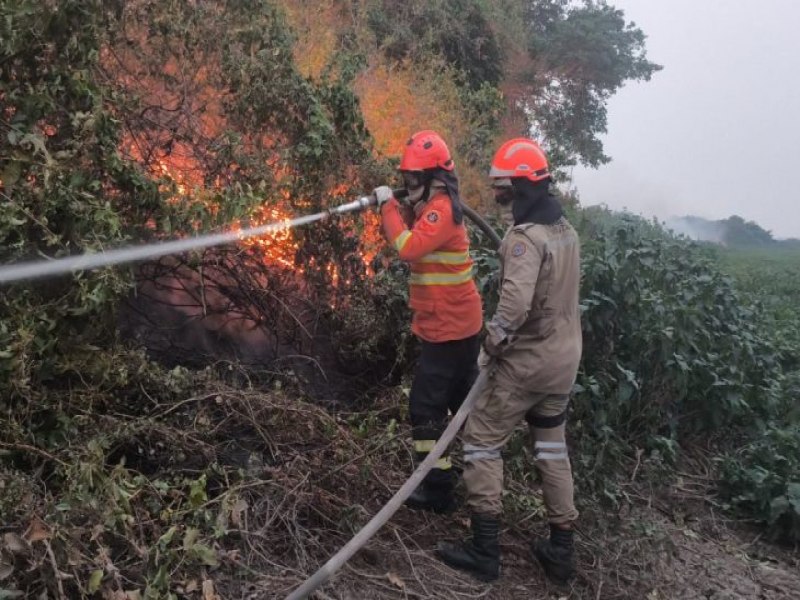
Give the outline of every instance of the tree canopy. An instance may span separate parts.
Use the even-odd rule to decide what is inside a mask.
[[[588,1],[577,4],[561,0],[540,0],[528,4],[527,19],[530,30],[528,50],[531,61],[521,75],[529,89],[521,100],[533,126],[541,135],[557,164],[570,165],[578,161],[594,167],[609,161],[598,136],[606,132],[608,100],[628,81],[648,81],[661,67],[647,59],[644,33],[635,24],[627,22],[623,11],[603,2]]]

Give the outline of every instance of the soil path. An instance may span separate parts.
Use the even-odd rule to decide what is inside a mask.
[[[688,519],[678,510],[671,519],[656,508],[644,506],[631,507],[622,515],[589,514],[583,517],[584,526],[578,539],[580,575],[572,586],[564,589],[549,585],[527,550],[532,533],[508,526],[502,533],[503,573],[499,581],[490,585],[481,584],[439,563],[434,554],[437,539],[455,539],[468,534],[467,514],[462,511],[450,516],[438,517],[402,510],[384,532],[353,560],[319,598],[355,599],[412,598],[422,599],[447,598],[458,600],[483,598],[501,600],[562,599],[723,600],[800,600],[800,550],[782,547],[762,541],[757,530],[721,520],[711,510],[705,510],[701,516]],[[538,533],[544,533],[546,529],[542,523]]]

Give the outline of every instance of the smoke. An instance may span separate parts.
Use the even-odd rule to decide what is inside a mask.
[[[677,234],[686,236],[693,240],[724,244],[725,240],[726,227],[724,223],[719,221],[710,221],[699,217],[689,216],[682,217],[674,217],[667,219],[665,223],[666,227]]]

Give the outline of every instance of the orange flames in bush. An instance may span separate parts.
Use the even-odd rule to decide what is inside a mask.
[[[290,269],[295,269],[295,258],[299,245],[292,230],[288,226],[272,234],[254,238],[246,238],[241,242],[246,246],[258,248],[270,264],[277,264]],[[253,220],[253,225],[259,225],[273,223],[282,223],[287,224],[293,216],[284,208],[277,206],[263,206]],[[302,272],[300,267],[297,271]],[[234,230],[239,229],[235,226]]]
[[[133,22],[121,37],[137,43],[123,43],[107,47],[101,53],[101,62],[106,72],[129,96],[138,98],[142,105],[127,123],[119,151],[124,156],[140,164],[151,177],[164,182],[160,190],[169,196],[168,202],[184,204],[203,203],[205,210],[214,215],[219,208],[208,197],[214,192],[222,190],[234,179],[240,165],[222,163],[219,150],[227,141],[225,133],[229,126],[226,111],[232,92],[226,88],[220,72],[220,57],[212,52],[201,56],[189,55],[153,40],[144,28]],[[245,246],[259,249],[268,263],[303,273],[303,266],[296,265],[295,258],[300,246],[296,233],[287,228],[271,234],[242,240]],[[263,167],[277,183],[292,175],[289,168],[281,163],[279,150],[282,145],[280,134],[261,131],[241,136],[240,149],[247,155],[249,148],[264,154]],[[380,233],[380,218],[372,212],[367,211],[340,222],[343,227],[352,228],[352,235],[359,235],[361,260],[368,266],[384,242]],[[253,226],[285,221],[306,212],[302,202],[291,201],[287,195],[256,210],[250,217]],[[327,196],[348,201],[355,195],[348,182],[330,186]],[[332,281],[339,282],[339,273],[332,266],[328,271]],[[364,219],[361,233],[356,233],[355,219]],[[165,52],[173,52],[167,58],[158,60]],[[310,71],[318,71],[318,66],[308,64]],[[347,173],[344,178],[352,182],[354,176]],[[237,225],[231,225],[234,231],[242,228]]]
[[[291,219],[300,215],[291,210],[289,198],[285,197],[276,204],[263,205],[250,216],[250,226],[257,226],[275,223],[283,223],[287,226],[273,233],[257,237],[242,238],[241,243],[247,247],[259,249],[268,264],[272,264],[303,273],[305,268],[295,263],[295,257],[300,247],[297,237],[288,224]],[[160,157],[149,169],[153,176],[174,183],[174,193],[169,201],[176,202],[190,202],[197,201],[198,191],[202,189],[202,175],[195,166],[185,160],[179,154]],[[357,224],[343,221],[342,226],[351,230],[350,235],[359,235],[359,254],[365,266],[369,268],[373,259],[385,242],[380,232],[380,216],[372,211],[365,211],[352,218],[361,218],[363,230],[359,233],[355,232]],[[350,191],[350,184],[340,184],[328,191],[328,198],[345,197]],[[337,267],[331,264],[326,269],[334,286],[341,282]],[[243,228],[238,223],[231,226],[231,231],[238,231]],[[169,184],[165,184],[161,191],[167,192],[173,190]],[[349,279],[341,283],[350,284]],[[213,211],[213,206],[206,207]],[[144,163],[141,159],[136,162]]]

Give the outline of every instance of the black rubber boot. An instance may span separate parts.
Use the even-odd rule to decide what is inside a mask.
[[[431,511],[438,514],[449,513],[457,507],[453,491],[455,484],[455,474],[450,470],[432,469],[420,485],[414,490],[404,504],[411,509]]]
[[[454,568],[466,571],[481,581],[487,582],[496,580],[500,575],[499,529],[500,519],[491,515],[473,514],[471,520],[472,538],[457,543],[440,542],[437,547],[437,554],[446,564]]]
[[[555,583],[563,585],[569,582],[575,575],[575,568],[573,538],[572,530],[563,529],[551,524],[550,529],[550,538],[546,540],[542,539],[534,541],[531,546],[535,556],[544,569],[549,579]]]

